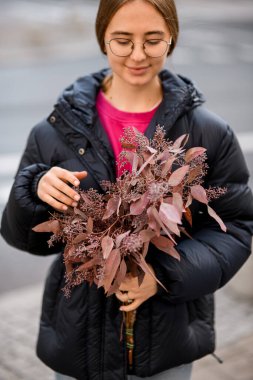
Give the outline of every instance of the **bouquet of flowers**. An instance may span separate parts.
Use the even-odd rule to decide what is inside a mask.
[[[226,232],[226,227],[220,218],[210,206],[209,202],[225,193],[226,189],[220,188],[214,188],[204,189],[203,184],[207,169],[205,148],[199,147],[184,149],[188,139],[188,135],[181,136],[174,142],[168,141],[165,137],[165,132],[163,128],[158,126],[152,140],[148,140],[145,136],[132,127],[125,129],[121,142],[123,150],[120,157],[120,162],[123,167],[131,166],[131,170],[126,172],[113,183],[104,180],[101,184],[104,190],[104,195],[93,189],[85,191],[76,188],[81,197],[78,206],[65,213],[53,213],[49,220],[35,227],[33,231],[53,233],[48,243],[52,245],[58,242],[64,243],[64,261],[66,268],[66,284],[64,288],[65,295],[69,296],[73,287],[86,281],[99,287],[103,287],[105,292],[109,296],[116,292],[128,272],[137,277],[140,285],[146,272],[152,274],[145,260],[150,243],[166,254],[171,255],[175,260],[180,260],[180,256],[176,249],[177,239],[182,233],[189,235],[185,226],[192,226],[191,203],[195,200],[206,205],[208,214],[216,220],[222,230]]]

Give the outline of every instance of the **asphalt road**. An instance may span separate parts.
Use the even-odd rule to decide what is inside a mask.
[[[195,0],[187,2],[179,1],[179,11],[182,21],[182,29],[178,49],[174,57],[168,61],[168,67],[193,79],[206,96],[208,108],[217,113],[228,121],[239,137],[251,174],[253,174],[253,132],[252,128],[253,112],[252,108],[253,90],[253,74],[252,70],[253,58],[253,15],[251,2],[243,0],[238,11],[237,2],[224,0],[216,2],[200,1]],[[20,155],[24,147],[27,136],[32,126],[49,114],[59,93],[78,76],[95,71],[107,65],[97,49],[92,31],[90,31],[92,37],[86,38],[73,48],[70,41],[54,54],[54,48],[34,52],[31,47],[25,47],[27,53],[21,57],[20,46],[11,48],[10,43],[9,54],[6,49],[4,59],[0,65],[0,135],[0,210],[4,207]],[[35,257],[11,248],[0,237],[0,292],[33,284],[43,280],[52,258]],[[90,19],[95,13],[95,4],[89,1],[83,6],[86,19]],[[32,8],[33,13],[30,17],[35,23],[41,12]],[[30,7],[28,0],[25,5]],[[65,1],[59,6],[63,7]]]

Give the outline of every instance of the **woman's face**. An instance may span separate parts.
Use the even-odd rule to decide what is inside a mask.
[[[169,48],[169,45],[164,55],[158,58],[152,58],[146,55],[143,47],[143,43],[148,40],[164,40],[169,42],[171,37],[170,33],[163,17],[153,6],[144,0],[135,0],[127,3],[120,8],[114,16],[108,26],[105,35],[105,42],[109,41],[116,38],[127,39],[131,39],[135,44],[134,48],[130,56],[126,57],[119,57],[113,54],[108,44],[104,43],[109,63],[112,70],[114,79],[118,79],[129,85],[136,86],[146,86],[152,83],[156,79],[158,74],[164,66]],[[120,44],[125,44],[124,40],[119,40]],[[152,45],[152,41],[147,43]]]

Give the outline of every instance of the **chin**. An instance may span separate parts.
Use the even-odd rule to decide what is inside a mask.
[[[152,82],[154,78],[155,78],[157,74],[153,76],[128,76],[124,78],[121,78],[128,84],[134,86],[143,86],[147,85]]]

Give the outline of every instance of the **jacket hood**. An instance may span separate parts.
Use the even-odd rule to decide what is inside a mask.
[[[205,100],[202,94],[193,83],[191,80],[183,76],[175,74],[168,70],[164,70],[159,74],[163,86],[164,94],[164,104],[165,114],[171,118],[171,124],[186,112],[202,104]],[[58,100],[58,105],[70,107],[75,114],[83,119],[85,119],[87,124],[92,124],[95,111],[96,98],[99,90],[100,90],[103,79],[111,72],[108,68],[95,73],[82,77],[81,77],[63,91]]]

